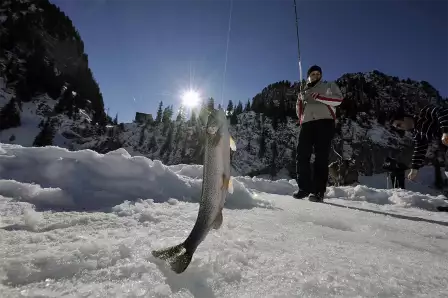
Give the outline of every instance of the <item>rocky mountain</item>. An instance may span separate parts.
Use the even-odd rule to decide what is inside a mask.
[[[0,3],[0,142],[32,146],[55,145],[72,149],[91,149],[103,153],[123,147],[132,155],[139,155],[161,160],[166,164],[202,164],[203,139],[202,135],[207,109],[217,106],[211,98],[190,114],[186,114],[182,108],[178,112],[160,102],[157,116],[129,123],[121,123],[105,114],[103,99],[99,88],[88,66],[88,58],[81,38],[68,17],[55,6],[44,0],[5,0]],[[366,175],[382,172],[381,166],[386,156],[391,155],[408,164],[412,153],[412,136],[394,130],[387,122],[390,111],[401,108],[410,114],[429,102],[443,105],[446,101],[429,83],[397,78],[377,71],[347,74],[336,80],[346,98],[338,110],[337,134],[333,142],[332,161],[342,158],[354,160],[358,171]],[[281,81],[267,86],[248,102],[230,101],[227,107],[231,128],[231,133],[237,144],[237,151],[232,154],[233,170],[240,175],[252,175],[280,178],[295,177],[295,155],[298,130],[295,103],[299,86],[298,82]],[[436,145],[428,154],[428,163],[433,160]]]
[[[0,133],[1,141],[18,142],[25,145],[40,145],[55,144],[69,147],[83,138],[102,134],[107,123],[112,121],[105,115],[102,95],[88,65],[88,57],[84,50],[84,44],[69,18],[54,5],[46,0],[5,0],[0,2]]]
[[[366,175],[383,172],[382,165],[386,156],[393,156],[406,163],[410,162],[412,151],[412,139],[409,133],[404,134],[393,129],[387,121],[390,112],[401,107],[410,114],[430,102],[441,104],[446,103],[438,92],[426,82],[417,82],[410,79],[402,80],[376,71],[367,73],[346,74],[336,81],[344,94],[344,102],[338,110],[337,134],[333,142],[332,161],[342,158],[355,160],[358,171]],[[234,103],[230,101],[227,109],[231,126],[231,133],[236,142],[238,150],[231,156],[234,169],[239,175],[264,175],[272,177],[295,177],[295,160],[297,136],[299,129],[295,112],[295,103],[299,84],[282,81],[270,85],[265,88],[250,101]],[[186,115],[182,110],[177,111],[176,120],[171,120],[174,113],[171,106],[164,108],[161,102],[156,118],[144,121],[117,125],[111,130],[107,141],[103,139],[95,139],[89,146],[105,151],[122,147],[134,155],[143,155],[153,159],[160,159],[166,164],[189,163],[201,163],[202,140],[201,135],[205,111],[211,107],[216,107],[214,100],[210,99],[190,115]],[[431,163],[436,147],[427,153]]]

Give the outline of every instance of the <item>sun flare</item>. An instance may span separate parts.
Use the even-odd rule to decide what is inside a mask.
[[[187,106],[188,107],[194,107],[198,105],[200,101],[200,96],[198,92],[194,90],[187,90],[189,91],[185,91],[182,95],[182,99],[183,105]]]

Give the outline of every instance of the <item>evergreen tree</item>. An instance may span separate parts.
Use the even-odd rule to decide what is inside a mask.
[[[154,133],[150,139],[148,146],[148,150],[151,152],[153,152],[157,151],[157,143]]]
[[[272,118],[272,126],[274,130],[277,130],[278,128],[278,120],[279,120],[278,116],[274,114]]]
[[[271,178],[274,178],[277,172],[276,165],[276,161],[278,153],[277,149],[277,145],[276,142],[272,142],[271,145],[271,149],[272,153],[270,167],[270,174]]]
[[[169,156],[171,152],[173,139],[173,125],[169,124],[168,134],[164,143],[161,148],[160,153],[161,156],[165,155]]]
[[[238,122],[237,113],[235,112],[231,114],[230,119],[230,123],[231,125],[235,125],[239,123]]]
[[[117,125],[118,125],[118,113],[117,113],[113,121],[114,124]]]
[[[176,129],[176,134],[174,140],[176,145],[180,142],[182,134],[182,130],[183,126],[182,127],[182,122],[179,122]]]
[[[15,97],[13,97],[0,111],[0,131],[6,129],[20,126],[21,124],[20,112],[19,110],[18,103]]]
[[[229,100],[227,108],[227,117],[230,117],[232,114],[234,110],[234,106],[232,100]]]
[[[157,113],[155,122],[158,124],[158,123],[162,122],[162,117],[163,113],[162,106],[163,108],[163,103],[162,100],[159,104],[158,110]]]
[[[145,136],[146,125],[145,125],[141,128],[139,141],[138,145],[141,146],[142,146],[144,142]]]
[[[187,138],[185,137],[182,148],[181,152],[180,156],[181,154],[181,158],[183,161],[186,155],[187,145]]]
[[[286,102],[286,97],[284,94],[280,99],[279,105],[278,112],[279,121],[282,123],[286,123],[287,121],[287,112],[288,114]]]
[[[260,159],[264,157],[266,150],[266,134],[264,130],[262,130],[261,135],[259,139],[259,151],[258,156]]]
[[[173,114],[173,106],[169,106],[165,108],[162,115],[162,122],[165,123],[169,123],[171,121]]]
[[[36,136],[34,142],[33,141],[33,146],[38,147],[50,146],[53,144],[54,132],[51,122],[49,118],[48,118],[42,126],[42,128],[38,135]]]
[[[182,104],[179,108],[178,114],[176,118],[176,121],[179,122],[184,122],[186,120],[185,113],[185,108]]]
[[[251,110],[251,106],[249,98],[244,109],[244,112],[249,112]]]
[[[235,109],[235,114],[239,115],[240,114],[243,112],[243,106],[241,102],[242,101],[239,101],[237,107]]]

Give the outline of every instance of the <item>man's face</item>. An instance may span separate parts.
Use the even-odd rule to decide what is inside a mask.
[[[413,123],[412,119],[409,118],[405,116],[403,120],[394,120],[392,124],[394,127],[400,130],[404,130],[405,131],[409,130],[413,128]]]
[[[312,71],[309,76],[308,78],[309,82],[313,82],[317,81],[321,79],[321,73],[318,71]]]

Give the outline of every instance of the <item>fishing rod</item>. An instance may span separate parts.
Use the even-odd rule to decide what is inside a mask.
[[[298,20],[297,7],[296,0],[294,0],[295,18],[296,31],[297,45],[298,56],[299,70],[299,80],[300,92],[302,89],[302,78],[303,80],[302,69],[301,57],[300,48],[299,33],[298,24]]]

